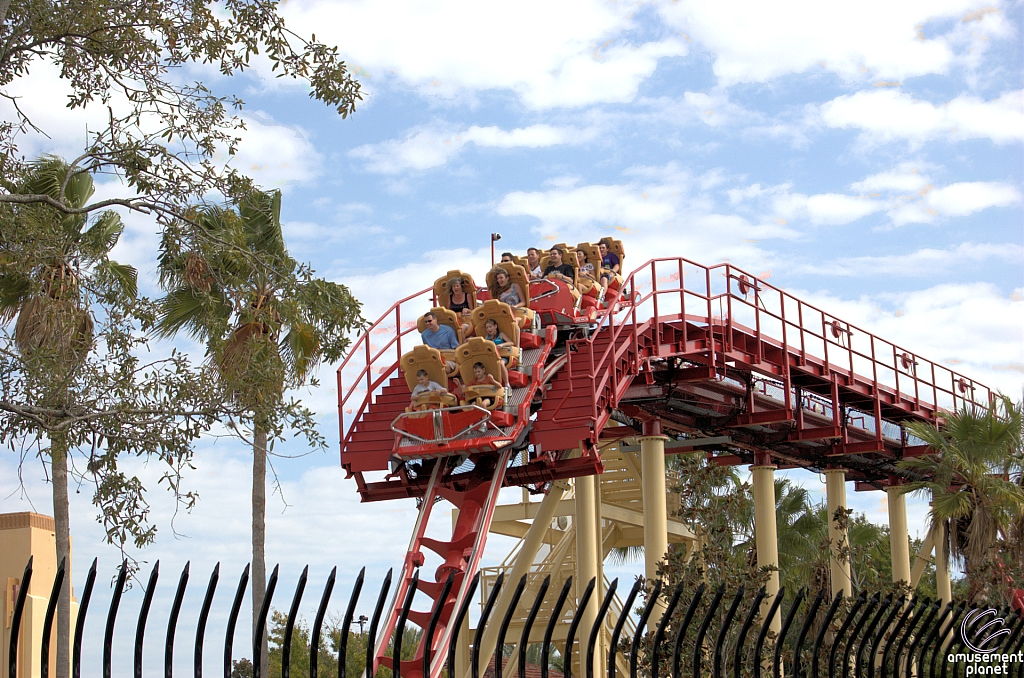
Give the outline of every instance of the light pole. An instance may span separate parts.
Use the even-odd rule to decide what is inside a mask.
[[[495,262],[495,242],[501,239],[501,235],[498,233],[491,233],[490,237],[490,241],[491,264],[493,269]]]

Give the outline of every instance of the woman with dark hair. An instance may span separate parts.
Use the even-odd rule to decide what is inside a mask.
[[[453,277],[447,281],[445,285],[447,300],[441,299],[442,305],[460,315],[460,321],[463,331],[463,337],[467,337],[471,334],[472,326],[470,319],[473,306],[472,298],[464,289],[464,282],[461,278]]]
[[[493,283],[489,288],[492,298],[508,304],[514,308],[519,307],[526,307],[525,294],[518,283],[513,282],[507,270],[502,267],[498,266],[491,270]]]

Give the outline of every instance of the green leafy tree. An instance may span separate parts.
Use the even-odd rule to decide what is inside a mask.
[[[927,444],[935,453],[901,461],[902,467],[922,475],[925,479],[906,484],[907,491],[925,493],[931,500],[930,519],[933,525],[944,526],[949,542],[945,552],[962,565],[968,585],[968,597],[972,602],[981,596],[995,602],[1003,598],[1010,571],[1019,573],[1021,560],[1019,527],[1024,519],[1024,492],[1020,480],[1022,465],[1022,405],[1000,395],[989,408],[965,407],[947,416],[941,429],[918,421],[908,425],[909,432]]]
[[[108,257],[124,228],[115,212],[104,212],[90,219],[83,214],[69,215],[43,204],[26,204],[0,209],[0,387],[0,440],[29,454],[33,449],[50,463],[58,561],[70,557],[68,477],[74,470],[74,455],[80,452],[84,466],[77,475],[95,485],[94,500],[111,543],[122,546],[129,540],[140,547],[152,541],[157,528],[149,524],[143,483],[119,469],[118,461],[126,456],[155,456],[169,466],[162,480],[177,493],[180,474],[191,458],[191,442],[217,419],[222,398],[211,375],[193,369],[182,353],[147,361],[146,331],[154,325],[155,310],[150,302],[137,296],[135,270]],[[82,206],[94,192],[90,174],[72,170],[61,159],[46,157],[31,164],[21,183],[11,187],[16,194],[43,194]],[[61,589],[57,615],[57,677],[67,676],[70,618],[70,585]],[[188,507],[196,497],[178,494]]]
[[[212,365],[250,430],[253,455],[252,516],[252,587],[254,623],[266,588],[265,545],[266,476],[268,443],[282,438],[288,426],[304,434],[313,446],[325,447],[323,437],[316,431],[312,414],[294,399],[286,400],[285,391],[313,383],[313,372],[320,363],[337,361],[349,344],[351,332],[361,326],[360,306],[346,287],[315,277],[309,267],[300,265],[288,255],[280,225],[281,194],[253,191],[233,207],[206,206],[194,209],[187,224],[175,224],[164,231],[159,262],[160,281],[166,292],[160,303],[158,330],[166,338],[182,331],[205,343]],[[191,223],[197,223],[202,235],[191,237]]]
[[[0,203],[45,204],[69,214],[84,214],[117,205],[169,219],[182,216],[190,203],[216,191],[232,197],[247,191],[251,182],[228,166],[213,161],[218,151],[229,158],[234,154],[244,122],[239,114],[244,102],[235,96],[222,96],[189,77],[189,67],[209,63],[226,77],[244,72],[255,57],[263,58],[278,76],[307,82],[310,96],[335,108],[344,117],[352,113],[361,97],[360,88],[335,48],[289,31],[274,0],[95,0],[0,0],[0,96],[12,102],[14,114],[0,122],[0,177],[10,179],[25,169],[17,147],[26,132],[50,134],[29,117],[12,92],[22,79],[32,77],[41,62],[50,62],[70,90],[68,106],[71,110],[97,105],[104,113],[105,123],[91,129],[80,156],[71,161],[71,168],[119,174],[127,187],[119,197],[79,204],[43,191],[0,191]]]

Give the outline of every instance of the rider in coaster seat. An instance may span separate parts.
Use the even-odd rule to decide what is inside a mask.
[[[514,387],[520,387],[525,385],[528,379],[527,375],[520,372],[511,371],[519,364],[520,354],[520,329],[510,306],[497,300],[487,300],[472,313],[477,337],[487,337],[489,328],[499,355],[510,371],[507,381]],[[488,328],[488,321],[492,321],[492,327]]]
[[[529,279],[525,268],[519,265],[511,263],[499,263],[489,271],[486,278],[487,286],[491,299],[496,299],[510,305],[517,317],[520,327],[524,329],[533,328],[535,313],[529,309]]]
[[[447,365],[448,374],[453,374],[456,368],[454,350],[464,339],[463,329],[458,315],[454,312],[442,307],[435,307],[418,319],[417,328],[421,335],[424,344],[440,351]]]
[[[513,419],[502,410],[505,400],[505,378],[507,372],[499,354],[497,346],[491,341],[478,337],[473,337],[459,347],[456,353],[460,375],[465,385],[461,404],[466,405],[477,405],[492,412],[492,421],[501,426],[511,425]]]
[[[580,294],[575,284],[578,279],[578,264],[574,249],[563,243],[559,243],[552,247],[540,260],[544,278],[561,281],[566,283],[574,299],[579,299]]]
[[[541,250],[532,246],[527,251],[527,255],[525,259],[525,263],[522,264],[526,270],[531,280],[541,279],[543,270],[541,263]]]
[[[575,249],[578,267],[576,287],[582,295],[580,302],[580,308],[596,308],[604,294],[605,277],[600,276],[600,255],[598,246],[587,243],[579,243]]]
[[[451,270],[434,282],[433,289],[438,305],[456,313],[463,331],[462,338],[472,335],[473,327],[469,316],[477,304],[477,288],[471,275],[458,270]]]
[[[455,395],[448,391],[448,378],[445,366],[445,361],[440,351],[425,345],[419,345],[401,357],[400,366],[412,394],[411,406],[406,411],[418,411],[456,406],[458,401]],[[430,386],[431,383],[442,388],[438,389]],[[420,384],[424,377],[428,384]]]
[[[601,279],[604,285],[604,292],[603,297],[606,301],[611,299],[621,287],[624,281],[624,247],[622,241],[606,236],[598,242],[601,258]]]

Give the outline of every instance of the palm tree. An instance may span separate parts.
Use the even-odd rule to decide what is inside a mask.
[[[280,222],[281,194],[252,191],[237,201],[235,208],[203,206],[192,211],[191,224],[179,224],[164,232],[159,263],[160,281],[167,294],[161,301],[157,329],[165,338],[182,330],[206,344],[208,355],[236,404],[251,425],[253,456],[252,514],[252,595],[254,623],[263,600],[266,585],[265,546],[266,461],[269,435],[280,436],[284,422],[289,421],[322,447],[322,439],[314,431],[312,413],[284,400],[284,390],[306,384],[316,365],[338,360],[347,346],[349,333],[360,325],[359,304],[344,286],[313,277],[311,270],[292,259],[286,249]],[[265,635],[262,676],[267,676]]]
[[[118,214],[108,211],[91,220],[84,215],[68,215],[46,206],[17,207],[0,243],[0,325],[15,320],[14,341],[24,369],[35,386],[39,405],[62,411],[75,404],[73,384],[88,355],[94,348],[94,318],[89,296],[102,287],[128,301],[135,298],[137,289],[135,268],[112,261],[108,256],[124,229]],[[46,155],[29,166],[28,174],[16,189],[21,193],[46,195],[76,210],[84,206],[95,191],[91,175],[81,171],[71,172],[64,160]],[[74,443],[67,436],[50,432],[48,436],[57,561],[70,557],[69,499],[67,481],[69,452]],[[61,588],[57,616],[57,677],[67,676],[70,626],[70,584]]]
[[[1005,543],[1013,527],[1024,515],[1024,491],[1019,483],[1022,466],[1022,407],[1001,394],[988,408],[966,406],[947,416],[941,429],[922,422],[908,424],[908,431],[929,446],[935,453],[901,461],[899,466],[923,475],[926,479],[906,484],[907,491],[928,493],[932,501],[930,519],[933,527],[944,525],[949,536],[947,552],[962,565],[968,582],[968,596],[972,600],[984,593],[996,551],[1000,542]]]

